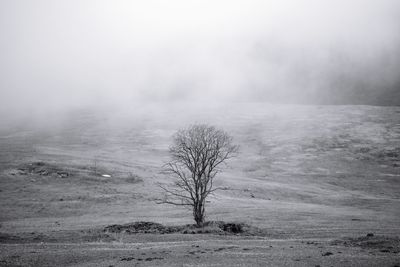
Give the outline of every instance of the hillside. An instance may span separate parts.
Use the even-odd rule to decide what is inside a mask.
[[[170,181],[170,177],[161,174],[161,167],[168,159],[168,148],[173,132],[194,122],[206,122],[220,127],[229,132],[240,146],[240,154],[230,161],[224,172],[217,177],[216,185],[222,188],[208,202],[207,219],[218,221],[237,221],[265,229],[270,238],[334,238],[365,235],[370,232],[383,235],[400,235],[400,107],[345,106],[276,106],[240,103],[227,106],[199,106],[141,107],[136,110],[117,112],[79,111],[65,115],[59,120],[36,121],[12,124],[13,128],[2,129],[0,137],[0,167],[1,175],[0,214],[1,232],[9,234],[34,233],[52,234],[58,231],[71,231],[139,221],[150,221],[171,225],[192,223],[191,211],[158,204],[153,200],[161,195],[156,183]]]

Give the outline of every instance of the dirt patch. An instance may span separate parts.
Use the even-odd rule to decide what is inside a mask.
[[[141,261],[149,261],[157,260],[161,260],[165,259],[160,257],[156,257],[140,258],[130,257],[127,257],[123,258],[119,261],[130,261],[134,260]]]
[[[222,227],[225,232],[236,233],[243,233],[244,229],[244,224],[236,223],[226,223],[222,225]]]
[[[345,238],[341,240],[336,240],[331,243],[334,245],[343,245],[349,247],[360,247],[364,249],[373,249],[381,251],[379,252],[396,253],[400,253],[400,237],[392,237],[380,235],[376,235],[369,233],[365,236],[354,238]]]
[[[176,226],[166,226],[158,223],[152,222],[148,222],[140,221],[121,225],[117,224],[111,225],[104,228],[104,232],[113,233],[126,233],[130,234],[143,233],[148,233],[167,234],[171,233],[194,234],[230,234],[253,235],[264,235],[265,231],[262,230],[243,223],[236,223],[230,222],[216,221],[206,222],[201,228],[191,224]]]
[[[400,147],[395,147],[397,148],[393,148],[379,151],[375,154],[377,158],[385,160],[396,160],[400,159]]]
[[[106,232],[115,233],[126,233],[130,234],[139,233],[171,233],[178,232],[180,231],[179,227],[171,227],[165,226],[161,224],[152,222],[148,222],[140,221],[141,222],[137,222],[120,225],[118,224],[110,225],[104,228],[105,233]]]
[[[380,148],[371,146],[369,147],[359,147],[353,150],[353,152],[356,156],[357,159],[369,161],[385,162],[386,163],[392,162],[394,167],[398,167],[398,163],[400,159],[400,148],[398,147],[386,148]]]
[[[143,182],[143,179],[139,176],[135,174],[131,173],[129,173],[125,179],[126,182],[132,184]]]
[[[22,239],[18,236],[12,235],[5,233],[0,233],[0,243],[17,243],[21,242]]]
[[[113,237],[104,232],[97,230],[87,231],[81,230],[83,231],[59,231],[47,233],[47,234],[35,232],[31,232],[19,233],[14,235],[6,233],[0,233],[0,243],[9,244],[34,243],[39,243],[43,242],[47,243],[68,242],[76,243],[85,242],[107,242],[116,241]]]
[[[26,175],[31,174],[43,176],[53,176],[53,175],[57,176],[61,178],[66,178],[73,175],[73,173],[72,172],[61,168],[55,165],[50,164],[43,162],[35,162],[33,163],[25,164],[19,167],[18,168],[17,170],[19,175]]]

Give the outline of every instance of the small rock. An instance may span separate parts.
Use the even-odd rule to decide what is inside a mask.
[[[131,261],[135,259],[134,257],[125,257],[127,258],[123,258],[119,261]]]
[[[323,253],[322,256],[329,256],[334,254],[331,252],[325,252],[327,253]]]
[[[373,237],[375,235],[373,233],[369,233],[365,236],[369,237]]]
[[[69,173],[65,172],[59,172],[57,173],[60,178],[67,178],[69,175]]]

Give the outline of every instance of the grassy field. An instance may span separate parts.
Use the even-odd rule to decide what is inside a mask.
[[[203,106],[173,105],[135,106],[130,110],[80,110],[63,114],[46,114],[41,119],[9,120],[0,123],[0,224],[1,242],[0,265],[38,265],[123,266],[142,265],[189,266],[193,265],[238,266],[394,266],[400,263],[399,256],[400,246],[396,237],[400,236],[400,107],[345,106],[285,106],[237,103],[228,105]],[[264,236],[157,234],[116,235],[85,239],[78,233],[99,229],[111,224],[120,224],[138,221],[150,221],[170,225],[192,224],[191,211],[158,204],[154,201],[161,193],[156,183],[172,180],[161,173],[161,167],[168,159],[168,148],[173,133],[178,129],[197,122],[213,124],[228,131],[240,147],[240,154],[230,161],[224,172],[216,178],[216,185],[222,187],[207,203],[207,220],[242,222],[264,230]],[[364,237],[368,233],[391,239],[391,248],[363,246],[332,242],[336,240]],[[327,252],[334,254],[323,256]]]

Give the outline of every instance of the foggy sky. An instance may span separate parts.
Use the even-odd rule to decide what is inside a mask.
[[[14,109],[25,108],[50,110],[57,107],[76,107],[96,105],[129,105],[136,102],[155,101],[163,102],[176,101],[262,101],[275,103],[354,104],[400,105],[400,0],[295,0],[257,1],[253,0],[233,1],[153,0],[139,1],[117,0],[108,1],[90,0],[0,0],[0,104],[2,109]]]

